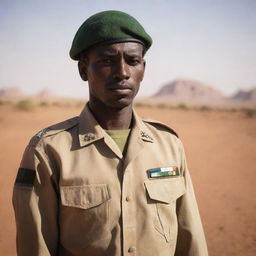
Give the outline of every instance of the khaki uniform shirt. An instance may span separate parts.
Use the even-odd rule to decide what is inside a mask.
[[[33,137],[25,151],[15,183],[13,197],[17,228],[17,248],[18,256],[46,256],[50,255],[71,256],[173,256],[208,256],[204,235],[189,173],[187,169],[184,152],[180,139],[175,135],[174,131],[161,123],[143,120],[133,113],[133,125],[129,138],[125,158],[116,144],[95,120],[89,109],[85,107],[80,116],[63,122],[43,130]],[[150,171],[166,167],[177,169],[173,176],[150,177]]]

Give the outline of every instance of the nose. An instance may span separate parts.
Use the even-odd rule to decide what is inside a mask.
[[[130,77],[130,68],[129,66],[124,59],[121,59],[116,63],[114,72],[114,76],[116,79],[125,80],[123,79],[128,80]]]

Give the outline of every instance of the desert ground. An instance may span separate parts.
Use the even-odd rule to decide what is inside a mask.
[[[185,147],[189,167],[192,177],[208,244],[210,256],[256,256],[256,147],[256,115],[251,117],[240,111],[210,110],[204,107],[200,110],[194,110],[183,108],[166,108],[162,106],[154,107],[138,105],[137,111],[141,116],[148,117],[164,122],[176,130],[182,140]],[[0,160],[1,164],[0,195],[0,255],[9,256],[15,256],[15,221],[11,201],[12,189],[23,151],[31,136],[44,127],[80,114],[82,108],[81,104],[74,105],[44,104],[34,110],[26,111],[16,108],[11,104],[0,104],[0,125],[1,147]]]

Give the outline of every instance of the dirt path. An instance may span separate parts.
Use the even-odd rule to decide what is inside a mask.
[[[177,131],[183,141],[186,150],[188,162],[192,176],[205,229],[211,256],[256,256],[256,201],[255,196],[256,164],[256,118],[247,118],[240,113],[234,113],[211,111],[200,112],[196,111],[177,110],[150,108],[137,108],[140,115],[145,116],[165,122]],[[57,122],[79,114],[81,109],[73,107],[68,108],[60,107],[42,107],[33,112],[25,112],[14,110],[12,106],[0,106],[0,122],[1,148],[0,159],[1,163],[0,196],[0,221],[1,225],[0,232],[0,255],[15,256],[15,229],[13,212],[11,204],[12,187],[23,151],[31,136],[41,129]]]

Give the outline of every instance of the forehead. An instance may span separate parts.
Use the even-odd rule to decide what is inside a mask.
[[[89,50],[88,55],[91,56],[111,55],[115,55],[122,54],[131,55],[142,56],[143,54],[143,45],[139,43],[133,42],[120,42],[122,43],[104,44],[103,44],[95,46]]]

